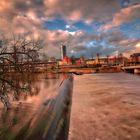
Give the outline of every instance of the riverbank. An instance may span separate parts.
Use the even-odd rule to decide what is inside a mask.
[[[18,74],[16,73],[22,74],[26,73],[29,74],[27,73],[31,74],[30,73],[34,74],[35,73],[40,73],[38,74],[43,73],[44,75],[44,73],[49,75],[49,76],[53,74],[66,73],[70,73],[85,74],[100,73],[113,73],[122,72],[122,70],[120,66],[110,66],[94,67],[79,67],[66,65],[66,66],[53,67],[51,68],[47,67],[43,67],[43,68],[26,71],[27,70],[23,71],[25,70],[21,71],[8,71],[2,74],[16,74],[14,73]]]
[[[140,78],[137,76],[124,73],[113,73],[111,74],[92,74],[79,76],[75,76],[72,103],[72,109],[70,123],[69,140],[139,140],[140,138],[140,93],[139,95],[140,87],[139,88]]]
[[[100,73],[115,73],[122,72],[121,68],[119,67],[103,67],[91,68],[93,67],[89,68],[83,68],[85,67],[79,68],[73,68],[66,67],[62,68],[59,68],[58,72],[63,73],[75,73],[79,74],[77,73],[81,74],[85,74]]]

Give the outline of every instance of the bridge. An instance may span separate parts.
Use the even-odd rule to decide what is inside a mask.
[[[123,66],[122,69],[123,70],[127,72],[136,74],[140,74],[140,64],[136,65],[133,65]]]

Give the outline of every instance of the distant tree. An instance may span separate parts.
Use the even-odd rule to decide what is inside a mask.
[[[48,57],[47,54],[43,53],[42,56],[42,60],[44,61],[48,61]]]

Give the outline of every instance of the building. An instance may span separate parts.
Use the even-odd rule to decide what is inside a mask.
[[[130,62],[133,63],[140,63],[140,53],[132,53],[134,54],[130,55]]]
[[[67,46],[63,45],[61,47],[61,60],[63,60],[66,55],[66,47]]]
[[[65,56],[62,60],[57,63],[60,65],[72,65],[72,61],[70,57],[66,56]]]
[[[86,65],[89,66],[97,65],[96,64],[95,59],[86,59],[85,62],[86,60]]]
[[[123,65],[128,62],[128,59],[126,57],[122,56],[115,57],[117,56],[112,57],[106,56],[108,57],[103,57],[92,59],[87,59],[86,61],[86,65],[89,66],[96,66],[97,65],[104,66],[119,65]]]

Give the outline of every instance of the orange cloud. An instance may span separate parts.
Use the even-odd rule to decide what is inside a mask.
[[[139,41],[136,45],[136,48],[140,48],[140,43]]]
[[[12,7],[12,2],[9,1],[9,2],[2,0],[0,2],[0,12],[5,12],[3,11],[7,12],[6,11],[11,9]]]
[[[124,23],[132,21],[132,20],[140,17],[140,11],[139,13],[140,9],[140,4],[138,5],[134,5],[127,8],[122,9],[118,12],[114,14],[112,21],[101,27],[101,30],[108,30],[112,28],[117,27],[123,24]]]
[[[80,10],[76,10],[72,12],[69,17],[69,20],[76,21],[80,20],[82,18],[82,14]]]
[[[123,50],[123,46],[127,46],[130,50],[134,49],[135,43],[132,41],[131,45],[128,45],[128,42],[124,43],[126,39],[122,38],[119,38],[116,34],[108,35],[109,37],[104,36],[102,32],[100,36],[92,34],[89,34],[81,30],[69,32],[68,29],[64,31],[62,30],[50,30],[46,28],[43,28],[43,22],[50,19],[54,19],[60,17],[68,22],[68,24],[77,21],[81,20],[86,23],[90,24],[95,21],[103,21],[110,20],[114,14],[114,16],[111,22],[105,25],[102,29],[109,29],[120,25],[125,22],[129,21],[140,16],[138,11],[140,10],[140,6],[138,5],[132,6],[121,10],[117,0],[25,0],[0,0],[0,28],[5,34],[11,32],[18,34],[31,32],[35,38],[43,37],[48,47],[47,50],[48,54],[53,54],[57,55],[59,51],[59,46],[61,43],[65,43],[69,45],[69,50],[73,50],[77,46],[79,47],[78,50],[85,49],[85,45],[91,41],[96,40],[108,39],[109,44],[116,44],[122,46],[118,49]],[[109,51],[110,53],[116,49],[108,50],[110,49],[105,50],[104,47],[97,43],[97,47],[94,48],[94,52],[98,51],[98,49],[105,52]],[[90,54],[90,49],[88,50]]]
[[[86,23],[91,23],[91,22],[96,20],[98,19],[102,20],[108,18],[110,18],[110,16],[119,9],[120,9],[119,3],[115,0],[81,0],[83,1],[79,0],[45,0],[45,6],[47,10],[45,12],[47,16],[52,17],[60,16],[68,20],[74,20],[72,21],[82,20],[88,22]],[[112,12],[112,6],[114,10]]]

